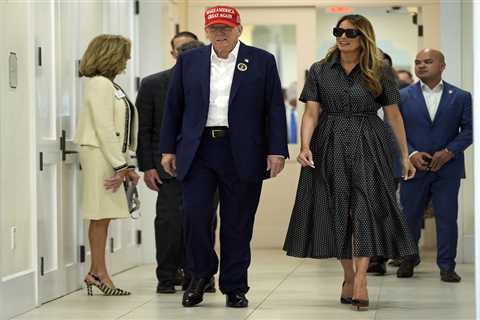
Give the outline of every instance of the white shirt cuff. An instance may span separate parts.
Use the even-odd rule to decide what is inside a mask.
[[[410,158],[417,153],[419,152],[417,151],[413,151],[413,152],[409,154],[409,158]]]

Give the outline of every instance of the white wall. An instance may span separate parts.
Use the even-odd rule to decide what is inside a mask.
[[[473,6],[471,1],[465,1],[461,2],[442,2],[440,6],[441,36],[440,48],[445,55],[447,67],[443,75],[443,79],[448,82],[463,89],[471,92],[473,87],[473,35],[472,31],[473,27]],[[473,147],[471,147],[465,152],[466,164],[466,179],[462,180],[461,188],[459,198],[459,241],[462,245],[458,255],[459,261],[474,262],[474,206]]]
[[[362,14],[369,19],[372,24],[376,34],[377,46],[392,57],[395,68],[412,70],[413,61],[418,49],[417,26],[412,23],[412,16],[402,9],[401,13],[387,13],[387,7],[354,7],[352,14]],[[316,36],[317,42],[317,50],[316,54],[318,60],[324,58],[329,48],[335,44],[335,39],[332,34],[332,30],[338,20],[344,14],[335,14],[327,13],[324,7],[317,8],[317,32]]]
[[[171,7],[167,1],[155,1],[141,0],[140,5],[139,38],[140,49],[139,47],[140,63],[139,71],[141,78],[171,67],[174,62],[170,55],[170,39],[173,37],[175,29],[175,20],[170,11]]]
[[[174,35],[176,19],[172,13],[172,5],[165,1],[155,1],[141,0],[140,5],[139,30],[139,74],[141,78],[167,69],[172,67],[175,61],[170,54],[170,40]],[[143,239],[143,259],[144,263],[155,263],[155,255],[154,220],[156,213],[156,201],[157,193],[148,189],[144,183],[142,174],[142,179],[140,182],[139,191],[141,195],[141,204]]]

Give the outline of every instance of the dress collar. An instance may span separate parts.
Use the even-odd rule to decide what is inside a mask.
[[[422,89],[422,91],[434,92],[438,92],[442,90],[443,90],[444,84],[442,79],[432,90],[427,84],[420,80],[420,85]]]
[[[229,54],[227,59],[220,58],[216,53],[212,44],[211,53],[211,60],[224,61],[236,61],[236,58],[237,60],[240,45],[240,41],[238,40],[236,45],[232,51]]]

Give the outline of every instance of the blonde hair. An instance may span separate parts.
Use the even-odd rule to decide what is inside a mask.
[[[372,93],[373,96],[378,97],[383,91],[380,80],[381,71],[384,65],[381,53],[376,46],[375,33],[369,20],[361,15],[345,15],[337,23],[336,27],[339,27],[342,22],[346,20],[352,23],[360,32],[360,44],[361,48],[360,59],[360,67],[364,84],[368,90]],[[328,62],[336,54],[340,53],[336,45],[330,49],[325,58]]]
[[[130,58],[131,42],[130,40],[120,35],[114,35],[104,34],[96,37],[90,42],[80,62],[80,72],[81,76],[91,77],[100,75],[112,79],[121,72],[122,72],[125,67],[126,61]]]

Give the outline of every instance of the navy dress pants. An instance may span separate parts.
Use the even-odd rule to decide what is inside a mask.
[[[460,184],[460,178],[446,178],[438,177],[437,174],[431,172],[420,178],[415,178],[408,181],[403,181],[400,190],[400,197],[404,212],[412,235],[417,244],[420,238],[422,224],[424,211],[428,204],[431,197],[435,216],[437,239],[437,264],[441,271],[453,271],[455,268],[455,260],[457,252],[458,226],[457,227],[458,207],[458,195]]]
[[[244,181],[240,180],[235,168],[228,136],[218,138],[214,138],[204,135],[189,172],[183,181],[184,199],[184,227],[187,265],[194,278],[203,278],[208,279],[218,271],[219,260],[214,249],[214,237],[212,225],[215,216],[214,199],[215,191],[219,190],[220,210],[220,266],[219,287],[223,294],[238,291],[246,293],[249,289],[247,277],[247,270],[251,261],[250,243],[253,231],[254,219],[260,196],[262,184],[261,178],[257,181]]]

